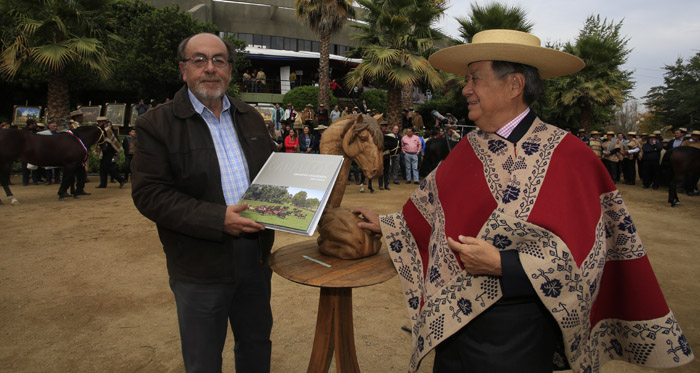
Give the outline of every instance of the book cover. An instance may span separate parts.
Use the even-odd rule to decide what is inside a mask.
[[[266,228],[304,235],[311,236],[314,232],[325,207],[343,162],[343,156],[336,155],[289,153],[273,153],[268,159],[239,202],[239,204],[244,202],[248,203],[248,210],[242,211],[240,215],[263,224]]]

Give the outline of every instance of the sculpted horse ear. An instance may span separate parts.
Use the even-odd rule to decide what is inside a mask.
[[[354,142],[359,132],[355,130],[355,126],[359,124],[364,122],[364,117],[363,119],[362,114],[358,114],[353,120],[348,121],[344,130],[341,136],[342,140],[343,148],[347,151],[347,147]]]

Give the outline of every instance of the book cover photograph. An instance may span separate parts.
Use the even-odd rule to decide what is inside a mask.
[[[325,207],[343,161],[343,156],[331,155],[291,153],[273,153],[262,168],[245,193],[239,203],[247,202],[248,206],[247,210],[240,213],[240,215],[263,224],[267,228],[311,236],[314,232]]]

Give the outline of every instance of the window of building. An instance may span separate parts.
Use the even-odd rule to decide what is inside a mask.
[[[319,52],[320,50],[320,42],[314,41],[312,41],[311,44],[311,51],[314,52]]]
[[[312,51],[312,42],[308,40],[299,40],[300,44],[299,49],[305,51]],[[302,46],[303,44],[303,48]]]
[[[286,38],[285,36],[284,41],[284,50],[294,51],[298,51],[297,46],[297,39],[293,38]]]
[[[271,48],[280,50],[285,49],[284,46],[284,38],[282,37],[278,37],[274,36],[272,37],[271,38]]]

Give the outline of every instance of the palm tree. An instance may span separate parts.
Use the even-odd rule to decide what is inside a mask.
[[[454,18],[461,24],[460,30],[461,36],[466,43],[471,43],[473,36],[477,33],[485,30],[494,29],[511,29],[526,32],[530,32],[533,26],[526,18],[526,11],[516,6],[509,6],[499,3],[491,3],[487,5],[481,6],[475,3],[471,5],[471,16],[465,17],[458,17]]]
[[[95,72],[102,78],[107,78],[110,74],[111,59],[107,56],[103,43],[98,39],[101,35],[98,28],[92,22],[96,15],[104,9],[110,0],[45,0],[41,1],[4,1],[1,10],[10,14],[13,20],[14,32],[7,40],[3,40],[3,50],[0,56],[0,73],[8,79],[13,79],[22,69],[33,68],[48,74],[47,99],[48,103],[49,119],[58,121],[60,126],[65,124],[69,113],[69,86],[66,74],[68,68],[74,66],[84,66]]]
[[[355,16],[352,0],[295,0],[297,18],[312,28],[320,37],[320,52],[319,67],[320,71],[319,82],[319,103],[329,107],[329,57],[330,41],[331,35],[335,33],[341,29],[348,19]]]
[[[441,74],[432,67],[423,55],[433,48],[433,42],[440,35],[430,27],[444,12],[444,2],[440,0],[357,0],[359,4],[367,9],[365,23],[354,26],[360,31],[356,36],[360,45],[358,49],[362,56],[363,62],[348,73],[345,79],[349,87],[360,86],[366,81],[378,87],[387,88],[387,119],[390,126],[401,125],[402,89],[407,86],[411,87],[423,80],[436,89],[443,85]]]
[[[609,107],[619,107],[625,101],[633,87],[631,79],[631,72],[621,70],[621,66],[625,63],[631,50],[627,48],[628,38],[621,36],[621,30],[622,22],[616,23],[601,20],[599,16],[590,16],[586,21],[585,25],[574,43],[568,43],[564,45],[564,51],[577,56],[584,60],[586,66],[579,73],[555,79],[552,86],[553,90],[550,94],[554,99],[553,105],[562,104],[571,108],[576,108],[579,114],[579,126],[587,131],[590,129],[594,115],[607,113],[608,118],[613,114]]]

